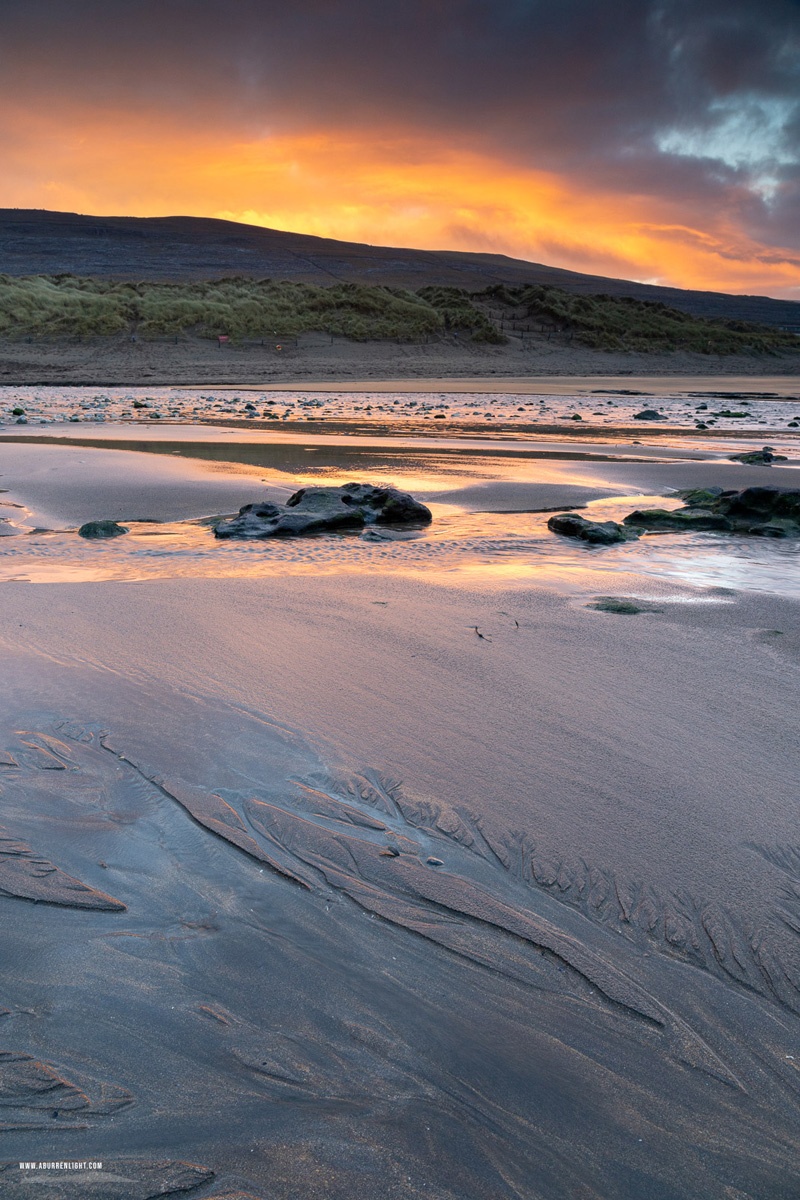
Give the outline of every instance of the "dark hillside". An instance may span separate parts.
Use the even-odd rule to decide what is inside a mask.
[[[0,209],[0,273],[13,276],[72,274],[123,280],[140,279],[172,281],[205,280],[235,275],[313,284],[340,283],[375,284],[417,292],[421,287],[448,286],[476,292],[494,284],[553,286],[576,295],[626,296],[661,303],[697,316],[800,328],[800,303],[760,297],[683,290],[587,275],[498,255],[392,248],[344,242],[207,218],[185,217],[142,218],[128,217],[98,217],[38,210]]]

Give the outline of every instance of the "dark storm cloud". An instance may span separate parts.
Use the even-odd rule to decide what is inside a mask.
[[[800,5],[797,0],[510,0],[298,0],[282,3],[230,0],[224,5],[203,0],[49,0],[0,1],[0,71],[17,95],[42,93],[71,102],[159,109],[195,121],[227,124],[247,134],[333,127],[426,131],[527,166],[593,179],[597,187],[657,196],[713,213],[726,203],[771,239],[797,241],[797,171],[800,118]]]

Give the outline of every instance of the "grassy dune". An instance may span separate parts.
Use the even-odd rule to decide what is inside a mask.
[[[326,287],[297,283],[237,278],[188,283],[120,282],[70,276],[37,276],[18,278],[0,276],[0,334],[7,336],[93,336],[129,332],[145,338],[189,333],[212,338],[225,333],[231,340],[322,331],[356,340],[402,338],[414,340],[442,331],[445,318],[423,298],[407,291],[352,284],[338,284]],[[476,327],[485,321],[474,311]]]
[[[800,349],[798,336],[773,327],[742,321],[698,318],[661,303],[600,294],[592,296],[575,295],[554,287],[496,285],[473,297],[506,317],[534,329],[554,330],[571,334],[577,342],[594,349],[644,351],[686,350],[713,354],[764,353]]]
[[[357,341],[392,339],[414,341],[455,332],[481,344],[506,343],[503,324],[530,333],[555,331],[591,348],[659,351],[677,349],[719,354],[762,353],[800,349],[797,337],[774,328],[742,322],[700,319],[658,303],[606,296],[579,296],[551,287],[498,285],[473,293],[452,287],[424,287],[418,292],[368,285],[339,283],[329,286],[239,278],[194,282],[120,282],[69,275],[14,277],[0,275],[0,336],[45,338],[102,336],[129,333],[145,339],[188,334],[211,338],[224,334],[233,341],[322,331]]]

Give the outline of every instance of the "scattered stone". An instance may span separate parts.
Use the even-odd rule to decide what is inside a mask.
[[[78,530],[78,534],[85,538],[113,538],[128,533],[130,529],[110,520],[103,520],[84,523]]]
[[[267,503],[245,505],[234,519],[216,524],[215,537],[267,538],[273,536],[298,536],[338,530],[361,529],[368,525],[403,524],[407,523],[426,524],[432,520],[431,511],[408,494],[391,487],[351,483],[339,487],[310,487],[299,490],[283,505]]]
[[[635,420],[646,420],[651,421],[667,419],[661,414],[655,410],[651,409],[647,409],[633,415]]]
[[[573,513],[564,513],[551,516],[547,523],[550,530],[561,535],[586,541],[591,544],[612,544],[634,539],[639,535],[614,521],[594,522]]]

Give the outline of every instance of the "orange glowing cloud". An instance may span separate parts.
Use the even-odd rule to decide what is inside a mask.
[[[682,287],[800,297],[800,260],[795,252],[757,243],[729,217],[719,216],[697,228],[673,200],[596,189],[575,177],[525,168],[461,142],[396,128],[377,134],[344,129],[238,138],[225,129],[177,123],[150,113],[73,111],[63,117],[26,111],[9,115],[0,148],[4,156],[3,205],[134,216],[177,215],[212,216],[310,234],[376,244],[498,253],[586,272]]]

